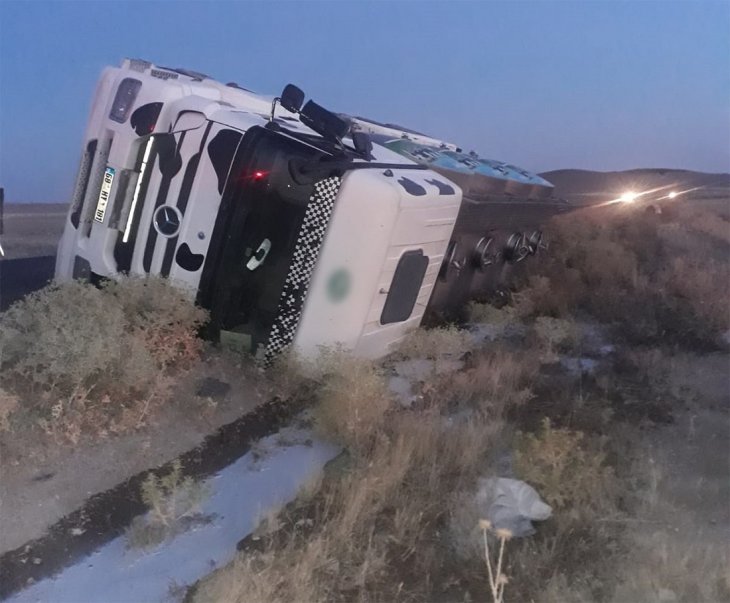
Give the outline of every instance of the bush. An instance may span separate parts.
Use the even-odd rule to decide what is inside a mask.
[[[505,325],[511,323],[517,319],[517,312],[513,306],[506,305],[498,307],[488,303],[471,302],[468,306],[467,311],[467,315],[470,322],[500,325]]]
[[[518,433],[515,445],[515,469],[518,476],[536,488],[547,502],[556,509],[569,507],[574,511],[590,511],[604,507],[612,500],[614,494],[609,486],[613,481],[613,470],[605,464],[605,455],[602,451],[589,448],[585,442],[583,433],[562,428],[556,429],[551,426],[550,420],[545,418],[539,433],[535,434]]]
[[[455,326],[448,326],[429,329],[417,329],[408,334],[397,350],[399,355],[411,358],[420,358],[437,359],[443,356],[451,356],[460,357],[468,351],[472,346],[469,333]]]
[[[208,488],[189,477],[182,478],[182,468],[179,461],[175,461],[169,473],[161,477],[151,474],[145,479],[141,486],[141,498],[149,510],[147,516],[137,516],[127,531],[128,545],[132,548],[149,548],[157,545],[196,524],[208,522],[211,518],[199,514],[200,507],[209,494]]]
[[[205,311],[194,306],[183,292],[156,278],[123,278],[99,288],[78,282],[51,285],[28,296],[14,305],[0,317],[0,364],[3,374],[4,387],[22,400],[16,412],[36,416],[46,431],[54,431],[54,423],[65,423],[66,438],[76,442],[85,428],[95,431],[121,430],[141,424],[152,399],[162,397],[167,386],[166,372],[184,366],[197,359],[202,345],[195,333],[206,317]],[[137,404],[142,404],[142,411],[136,413]]]
[[[688,347],[717,347],[721,333],[730,328],[730,269],[726,260],[729,252],[730,223],[716,217],[714,221],[701,210],[685,206],[680,217],[661,221],[654,216],[643,212],[626,213],[615,208],[596,208],[555,218],[548,227],[552,241],[550,254],[534,265],[514,296],[514,312],[523,317],[548,316],[561,318],[584,311],[602,321],[615,325],[617,334],[630,343],[668,343]]]
[[[575,322],[570,320],[545,316],[540,316],[536,318],[533,328],[543,351],[543,359],[547,361],[555,361],[557,358],[557,352],[572,348],[577,345],[580,340],[581,335],[578,327]]]
[[[74,282],[62,285],[53,285],[34,293],[12,306],[0,319],[0,348],[2,352],[2,367],[4,375],[14,374],[28,380],[38,386],[66,390],[107,371],[127,372],[126,364],[134,355],[125,349],[125,331],[126,323],[121,307],[117,304],[107,304],[111,296],[89,285]],[[144,375],[145,382],[150,375]]]

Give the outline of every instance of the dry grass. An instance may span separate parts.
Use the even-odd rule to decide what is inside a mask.
[[[467,315],[469,321],[475,323],[480,323],[500,325],[507,325],[520,318],[515,306],[506,305],[499,307],[487,303],[472,302],[468,304]]]
[[[559,356],[558,352],[565,352],[577,347],[581,339],[581,335],[580,330],[574,321],[563,318],[556,318],[548,316],[538,316],[535,320],[533,326],[533,330],[537,339],[538,345],[541,350],[541,359],[545,362],[553,362],[558,360]]]
[[[439,500],[449,489],[459,486],[467,463],[481,457],[488,445],[483,433],[467,426],[458,427],[461,445],[456,446],[452,437],[445,437],[441,422],[434,418],[428,421],[400,416],[396,423],[397,437],[383,435],[367,461],[356,461],[352,469],[340,479],[325,484],[314,502],[298,512],[314,521],[310,529],[298,530],[290,526],[268,540],[264,552],[242,556],[231,569],[204,585],[198,594],[198,600],[261,601],[306,601],[354,599],[369,600],[392,600],[406,593],[427,595],[431,586],[422,579],[441,565],[437,534],[445,512]],[[431,456],[435,448],[442,451],[438,461]]]
[[[0,388],[0,431],[6,431],[10,430],[10,417],[17,409],[20,403],[16,395],[11,394]]]
[[[463,370],[446,374],[435,374],[423,386],[423,396],[427,404],[439,406],[454,412],[461,410],[477,411],[486,417],[499,421],[507,408],[521,406],[532,398],[532,392],[530,386],[537,374],[539,364],[538,355],[530,351],[517,354],[509,351],[506,347],[496,346],[490,349],[477,352]]]
[[[719,336],[730,327],[730,266],[726,260],[730,251],[730,222],[699,208],[684,205],[681,212],[671,213],[667,217],[638,212],[625,213],[625,208],[609,208],[586,210],[554,220],[550,227],[552,243],[550,255],[527,276],[525,284],[515,296],[514,307],[517,315],[567,317],[585,311],[600,320],[615,325],[614,333],[630,343],[671,344],[702,349],[715,348],[719,343]]]
[[[460,357],[472,347],[471,339],[467,332],[454,326],[448,326],[429,329],[417,329],[408,334],[397,350],[397,354],[410,358],[420,358],[437,359],[444,356]]]
[[[727,545],[708,543],[699,537],[688,543],[668,530],[657,531],[652,534],[639,533],[635,529],[631,535],[632,548],[629,562],[623,567],[613,601],[617,603],[628,601],[645,601],[649,603],[663,603],[671,601],[716,603],[730,601],[730,552]]]
[[[354,358],[345,353],[327,358],[327,375],[320,390],[318,403],[313,411],[317,428],[337,442],[352,450],[365,451],[374,445],[374,437],[383,427],[391,402],[383,377],[378,373],[372,362]]]
[[[348,359],[317,374],[321,394],[317,412],[319,429],[351,450],[345,461],[318,488],[280,512],[258,550],[240,554],[234,563],[202,582],[195,601],[337,601],[508,600],[570,603],[580,601],[728,601],[726,554],[705,555],[698,548],[641,540],[632,526],[644,521],[643,504],[655,498],[657,477],[651,467],[637,468],[632,459],[641,452],[632,422],[650,420],[646,406],[666,409],[683,394],[668,387],[671,354],[650,347],[622,348],[595,377],[556,375],[542,369],[565,351],[580,352],[586,335],[574,317],[590,315],[609,324],[624,342],[669,342],[684,346],[716,346],[718,330],[728,327],[726,270],[716,246],[728,244],[723,229],[705,215],[630,216],[611,210],[604,213],[567,216],[553,225],[556,235],[544,273],[530,275],[507,307],[470,304],[470,320],[503,325],[518,321],[527,323],[526,336],[476,349],[468,334],[452,327],[419,331],[411,335],[394,358],[461,359],[458,370],[434,371],[420,386],[418,402],[406,410],[391,403],[377,369]],[[515,475],[533,485],[555,509],[533,538],[514,540],[499,564],[499,540],[489,540],[486,552],[475,490],[478,477],[497,474],[497,462],[512,445]],[[692,248],[707,252],[701,258],[686,254]],[[490,581],[485,554],[492,560]]]
[[[490,591],[493,603],[503,603],[504,599],[504,594],[506,586],[509,582],[509,578],[503,571],[503,565],[505,558],[506,543],[512,538],[512,532],[504,528],[499,529],[495,529],[488,520],[482,519],[477,523],[482,533],[484,548],[484,555],[489,581]],[[497,551],[491,552],[489,546],[490,535],[493,535],[499,543]]]
[[[36,425],[59,441],[76,443],[84,436],[96,437],[137,428],[145,424],[154,406],[168,397],[172,374],[187,367],[199,357],[203,345],[195,333],[207,315],[204,311],[194,306],[183,293],[159,279],[126,278],[99,288],[77,282],[50,286],[34,293],[12,306],[0,319],[0,364],[3,374],[3,387],[20,401],[7,420],[19,426]]]
[[[537,600],[551,577],[575,584],[594,581],[612,565],[606,560],[598,570],[579,561],[589,552],[608,558],[614,532],[591,524],[599,509],[612,511],[612,494],[599,505],[593,497],[615,483],[601,451],[587,445],[580,434],[556,428],[536,435],[536,442],[548,443],[547,457],[525,434],[523,449],[534,463],[557,463],[556,473],[573,484],[556,518],[533,542],[517,542],[500,564],[500,590],[492,589],[485,566],[483,535],[479,529],[480,512],[475,494],[478,478],[493,474],[496,459],[509,443],[509,430],[501,420],[506,408],[530,403],[529,384],[540,364],[535,353],[497,348],[476,353],[462,371],[452,374],[450,383],[439,380],[442,395],[432,394],[418,409],[405,410],[391,405],[357,427],[357,437],[342,437],[341,418],[333,423],[331,434],[350,447],[349,467],[325,479],[319,491],[300,500],[278,515],[273,532],[265,529],[261,549],[241,554],[232,565],[204,580],[196,594],[195,601],[299,601],[466,600],[507,597],[513,600]],[[328,413],[337,412],[349,417],[356,404],[372,405],[382,394],[382,383],[373,378],[372,368],[361,377],[348,361],[340,365],[342,373],[332,372],[322,390]],[[496,572],[500,545],[498,538],[492,551]],[[352,389],[352,380],[378,384]],[[580,489],[591,486],[595,494],[586,496]],[[576,533],[582,541],[576,547]]]
[[[347,360],[339,373],[333,373],[323,388],[322,401],[328,412],[346,416],[320,425],[332,426],[332,436],[347,442],[351,453],[349,469],[325,481],[316,496],[300,501],[279,520],[281,529],[267,538],[263,551],[242,555],[231,567],[204,583],[196,596],[199,601],[281,601],[429,599],[437,593],[464,592],[464,586],[457,587],[460,563],[444,563],[444,550],[457,546],[446,530],[455,492],[468,492],[489,464],[503,427],[498,419],[476,409],[469,421],[450,421],[445,415],[448,401],[435,399],[416,412],[396,408],[382,391],[382,383],[369,372],[363,376]],[[377,400],[366,395],[375,393],[388,403],[352,430],[342,428],[358,403],[367,411]],[[491,377],[490,392],[505,392],[517,381],[514,364]],[[489,590],[479,552],[469,560],[469,574],[476,585],[475,594]],[[374,385],[353,390],[353,379]]]

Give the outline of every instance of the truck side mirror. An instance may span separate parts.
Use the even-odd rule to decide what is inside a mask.
[[[287,84],[281,93],[280,102],[281,106],[293,113],[297,113],[300,111],[304,101],[304,92],[296,86],[292,84]]]
[[[300,113],[300,119],[302,123],[316,132],[328,140],[339,142],[348,132],[350,127],[349,123],[340,117],[314,102],[309,100]]]
[[[356,151],[359,155],[368,161],[372,159],[372,154],[373,144],[368,134],[364,132],[352,132],[352,138],[353,144]]]

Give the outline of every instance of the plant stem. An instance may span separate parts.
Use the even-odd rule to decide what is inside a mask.
[[[496,572],[497,579],[498,581],[502,574],[501,571],[503,558],[503,554],[505,547],[506,538],[502,537],[500,539],[500,547]],[[495,603],[501,603],[501,596],[495,598]],[[497,594],[499,594],[499,587],[497,590]]]
[[[485,550],[485,557],[490,585],[490,588],[492,592],[493,600],[497,603],[497,592],[492,570],[490,557],[488,544],[487,531],[486,529],[483,529],[483,534]]]

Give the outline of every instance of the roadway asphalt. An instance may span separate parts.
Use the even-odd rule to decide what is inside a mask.
[[[55,265],[55,255],[14,259],[0,259],[0,311],[4,311],[13,303],[27,294],[44,286],[53,278]]]

